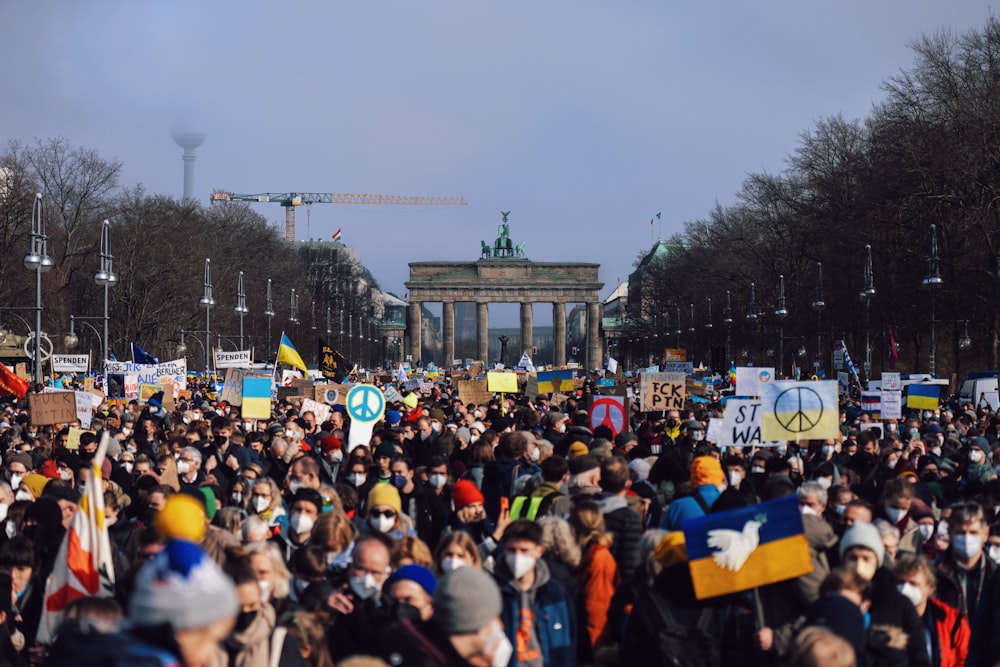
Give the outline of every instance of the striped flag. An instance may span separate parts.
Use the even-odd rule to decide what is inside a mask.
[[[101,469],[110,441],[109,431],[105,431],[97,452],[90,464],[89,473],[84,492],[71,524],[64,537],[55,561],[55,566],[46,583],[43,609],[38,632],[38,641],[45,644],[51,643],[68,605],[75,600],[86,596],[113,597],[115,581],[112,554],[105,516],[103,483]]]
[[[332,235],[332,239],[339,242],[340,241],[342,232],[342,228],[338,228],[334,234]]]
[[[890,370],[894,370],[899,357],[897,350],[896,340],[895,342],[893,327],[889,327],[888,331],[889,345],[888,365]]]

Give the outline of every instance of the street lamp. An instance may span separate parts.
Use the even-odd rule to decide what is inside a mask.
[[[928,371],[932,376],[935,372],[935,291],[943,282],[940,272],[936,232],[936,224],[931,224],[931,253],[927,260],[927,272],[921,283],[929,290],[930,310],[930,334],[928,360]]]
[[[290,302],[290,311],[289,322],[297,325],[299,321],[298,318],[298,300],[296,291],[293,287],[291,291]]]
[[[971,349],[972,345],[972,341],[969,335],[968,328],[968,320],[964,320],[963,325],[963,333],[958,342],[959,349],[965,351]]]
[[[210,367],[210,360],[209,351],[211,347],[210,338],[210,312],[215,303],[212,293],[212,287],[210,263],[210,259],[206,257],[204,268],[204,281],[203,285],[204,289],[203,295],[199,301],[199,304],[205,307],[206,314],[205,347],[205,375],[208,376]]]
[[[814,368],[818,376],[822,361],[822,346],[821,342],[822,332],[822,313],[825,308],[825,304],[823,292],[822,267],[822,262],[817,262],[817,272],[816,295],[814,300],[811,305],[812,310],[817,314],[816,343],[816,347]]]
[[[77,317],[70,314],[70,326],[68,334],[64,338],[64,343],[66,348],[71,350],[76,348],[79,343],[79,338],[75,331],[75,324],[77,320],[83,325],[91,329],[97,337],[103,350],[104,341],[99,331],[90,324],[87,320],[102,319],[98,318]]]
[[[240,271],[238,275],[238,285],[237,304],[233,310],[239,315],[240,327],[239,332],[240,350],[244,350],[244,316],[250,311],[246,305],[246,296],[244,290],[244,272]]]
[[[757,312],[755,298],[755,283],[751,281],[750,290],[750,298],[748,308],[745,317],[750,329],[751,340],[755,343],[757,334],[756,327],[758,317]],[[749,356],[750,366],[753,366],[752,352]],[[748,349],[752,350],[753,344],[752,342]]]
[[[44,225],[42,205],[42,194],[37,192],[33,203],[31,229],[29,237],[29,249],[23,260],[24,266],[29,270],[36,271],[36,312],[34,338],[34,367],[35,383],[40,384],[43,380],[41,357],[41,331],[42,297],[41,274],[49,271],[55,265],[52,259],[47,253],[47,238]]]
[[[733,322],[731,304],[731,294],[729,290],[726,290],[726,302],[723,314],[723,319],[722,321],[726,329],[726,340],[725,345],[726,363],[731,363],[731,330]]]
[[[266,309],[264,313],[268,320],[267,341],[265,353],[269,356],[270,344],[272,333],[272,322],[273,318],[276,314],[274,310],[272,295],[272,279],[267,279],[266,302]]]
[[[110,222],[106,218],[102,224],[100,247],[100,259],[99,270],[94,277],[95,283],[103,288],[104,296],[103,330],[102,345],[102,365],[108,358],[108,349],[110,344],[109,335],[109,288],[117,284],[119,278],[113,271],[113,258],[110,247]]]
[[[870,303],[876,294],[876,290],[874,285],[873,266],[870,245],[866,245],[865,250],[866,254],[864,276],[864,286],[862,290],[859,294],[859,298],[865,303],[865,358],[864,367],[866,380],[871,378],[871,360],[870,329]]]
[[[777,305],[774,314],[778,321],[779,331],[779,352],[778,357],[779,361],[778,376],[782,378],[784,359],[783,353],[784,337],[784,321],[788,314],[785,300],[784,277],[782,273],[779,277],[779,289]]]

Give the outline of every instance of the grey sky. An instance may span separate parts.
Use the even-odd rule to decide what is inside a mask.
[[[879,84],[913,62],[907,44],[923,33],[983,26],[991,5],[980,0],[778,1],[683,2],[616,0],[300,2],[172,0],[168,2],[81,1],[31,2],[8,0],[0,5],[0,84],[5,93],[0,109],[1,138],[26,140],[59,136],[124,161],[124,183],[180,197],[183,165],[169,132],[176,122],[200,125],[209,135],[197,158],[197,197],[206,202],[213,187],[238,192],[316,191],[465,196],[467,208],[313,205],[308,225],[311,237],[328,239],[338,227],[385,288],[403,295],[408,260],[477,259],[480,239],[494,239],[500,210],[511,210],[511,235],[535,261],[599,261],[606,294],[627,277],[637,253],[651,244],[650,217],[662,210],[654,235],[669,236],[690,220],[706,216],[716,201],[729,205],[747,172],[780,172],[800,133],[830,114],[861,118],[882,95]],[[255,207],[278,226],[285,211],[275,203]],[[516,322],[515,309],[501,308],[492,322]],[[299,239],[308,233],[305,207],[298,211]],[[538,308],[537,324],[550,323],[550,309]]]

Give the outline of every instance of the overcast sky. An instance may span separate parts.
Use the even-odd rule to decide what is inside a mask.
[[[481,241],[495,238],[501,210],[510,210],[510,234],[532,260],[598,262],[606,296],[631,270],[637,254],[651,245],[650,217],[663,212],[652,234],[665,237],[682,229],[684,222],[705,217],[716,201],[728,205],[748,172],[781,172],[801,133],[831,114],[861,119],[882,96],[881,83],[914,61],[908,45],[921,34],[983,26],[992,9],[981,0],[776,1],[544,0],[495,2],[383,0],[377,2],[177,0],[167,2],[6,0],[0,4],[0,138],[27,141],[58,136],[124,162],[123,182],[180,198],[183,166],[170,130],[178,124],[203,128],[208,137],[197,153],[197,197],[206,204],[213,188],[240,193],[297,191],[465,196],[468,207],[314,206],[297,210],[299,237],[328,238],[338,227],[385,289],[404,295],[409,260],[477,260]],[[275,203],[254,207],[282,229],[285,211]],[[516,324],[516,306],[492,309],[495,324]],[[551,323],[551,309],[537,308],[536,325]]]

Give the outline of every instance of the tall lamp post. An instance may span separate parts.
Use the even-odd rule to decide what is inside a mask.
[[[710,297],[706,297],[706,321],[704,327],[706,331],[706,335],[708,347],[708,362],[709,366],[713,365],[712,361],[713,353],[713,341],[712,337],[713,329],[712,300]]]
[[[817,316],[816,339],[816,347],[814,369],[818,376],[822,363],[822,346],[821,342],[822,334],[822,313],[826,306],[823,293],[822,262],[817,262],[817,274],[816,295],[811,307]]]
[[[755,292],[755,283],[751,281],[750,290],[750,297],[748,309],[745,315],[745,318],[751,331],[751,339],[756,343],[756,328],[758,316],[756,311]],[[752,357],[753,346],[752,343],[750,347],[751,353],[750,362],[750,366],[754,366],[754,361]]]
[[[272,321],[275,315],[272,297],[272,279],[267,279],[266,300],[266,309],[264,313],[268,320],[267,341],[265,353],[268,359],[270,358],[270,344],[272,333]]]
[[[244,316],[250,311],[246,305],[246,297],[244,289],[244,272],[240,271],[238,277],[238,285],[237,304],[233,310],[239,315],[240,326],[239,331],[240,350],[244,350]]]
[[[928,362],[928,371],[932,376],[935,372],[935,291],[943,282],[940,273],[939,260],[936,233],[936,224],[931,224],[931,253],[927,260],[927,272],[921,283],[929,290],[930,314],[930,332]]]
[[[110,222],[106,218],[102,224],[100,247],[100,259],[99,270],[94,277],[95,283],[103,288],[104,296],[102,351],[102,365],[108,359],[109,345],[109,288],[117,284],[118,279],[113,270],[113,258],[110,247]]]
[[[871,358],[870,331],[870,303],[876,294],[876,290],[874,285],[873,266],[870,245],[865,245],[865,252],[866,254],[864,276],[864,286],[859,295],[860,299],[865,303],[865,358],[864,367],[866,379],[870,379],[872,363]]]
[[[206,314],[206,319],[205,342],[204,346],[205,354],[205,374],[208,378],[210,367],[210,355],[209,350],[211,349],[210,334],[210,312],[215,303],[212,292],[212,287],[210,263],[210,259],[206,258],[204,266],[204,281],[203,286],[204,290],[203,295],[198,303],[205,308]]]
[[[777,305],[774,314],[778,321],[779,333],[779,351],[778,358],[779,360],[778,377],[783,377],[784,353],[783,354],[784,336],[784,321],[788,314],[785,300],[784,277],[782,273],[779,277],[779,289]]]
[[[728,364],[732,363],[731,352],[731,331],[733,322],[731,304],[731,294],[729,290],[726,290],[726,303],[724,308],[722,321],[726,329],[725,353],[726,355],[725,363]]]
[[[47,253],[47,239],[42,212],[42,194],[37,192],[33,203],[31,231],[29,237],[29,249],[23,260],[24,266],[29,270],[36,271],[36,292],[34,344],[34,374],[36,383],[40,384],[43,380],[41,357],[41,335],[42,295],[41,274],[49,271],[55,265],[52,259]]]

